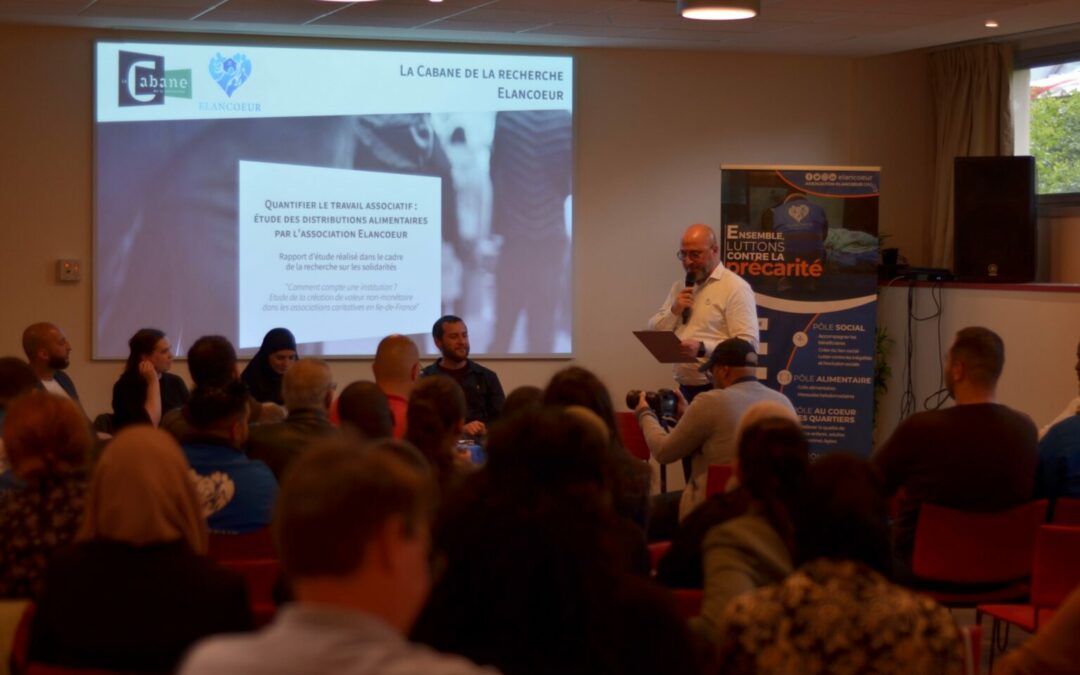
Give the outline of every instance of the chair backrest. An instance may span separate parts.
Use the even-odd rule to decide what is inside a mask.
[[[35,606],[30,600],[0,600],[0,673],[7,675],[9,666],[16,672],[21,672],[28,660],[30,629]]]
[[[1058,525],[1071,525],[1075,526],[1080,525],[1080,499],[1061,497],[1055,501],[1053,512],[1053,524]]]
[[[912,570],[917,577],[928,580],[956,583],[1003,583],[1027,577],[1031,573],[1036,536],[1040,525],[1046,521],[1047,500],[1039,500],[998,512],[967,512],[930,504],[921,505],[915,536]]]
[[[256,559],[254,560],[226,560],[220,561],[220,565],[240,573],[243,577],[248,591],[249,601],[252,605],[260,603],[273,603],[274,597],[274,589],[281,577],[282,571],[280,562],[276,559]]]
[[[671,547],[672,541],[661,541],[659,542],[652,542],[647,545],[650,558],[650,568],[652,575],[656,576],[659,561],[667,554]]]
[[[979,675],[981,667],[982,653],[981,643],[982,641],[982,627],[978,625],[968,625],[960,628],[961,636],[964,652],[964,671],[965,675]]]
[[[734,464],[710,464],[707,469],[706,492],[706,498],[716,494],[723,493],[730,479],[734,472]]]
[[[617,412],[616,416],[619,433],[624,447],[630,454],[639,459],[648,461],[651,455],[642,432],[638,424],[636,416],[633,412]]]
[[[1031,604],[1038,608],[1057,608],[1073,589],[1080,585],[1080,527],[1071,526],[1043,525],[1039,530],[1037,535],[1032,573]]]
[[[237,534],[210,533],[208,555],[217,561],[277,558],[277,554],[274,548],[271,531],[268,527],[248,533]]]

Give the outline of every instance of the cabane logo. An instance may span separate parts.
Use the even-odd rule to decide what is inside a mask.
[[[243,54],[237,53],[230,57],[224,57],[221,53],[217,53],[211,60],[209,64],[209,73],[222,89],[230,98],[234,92],[244,84],[251,74],[253,66],[251,61]]]
[[[165,97],[192,98],[191,69],[166,71],[164,65],[164,56],[119,51],[119,107],[134,106],[163,105]]]

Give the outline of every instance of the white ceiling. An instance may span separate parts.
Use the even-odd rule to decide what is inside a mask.
[[[678,18],[674,0],[445,0],[439,4],[421,0],[386,0],[340,4],[311,0],[0,0],[0,22],[136,29],[526,45],[712,50],[857,56],[869,56],[1080,24],[1080,0],[762,0],[762,14],[749,21],[707,22]],[[1000,28],[991,30],[983,25],[988,18],[998,20]]]

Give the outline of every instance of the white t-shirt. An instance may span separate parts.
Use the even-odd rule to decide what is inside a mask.
[[[41,380],[42,384],[47,392],[67,399],[71,399],[69,395],[54,378],[47,380]]]

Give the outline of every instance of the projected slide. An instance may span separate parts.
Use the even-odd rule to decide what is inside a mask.
[[[251,354],[271,327],[292,329],[304,354],[371,355],[383,335],[409,333],[429,352],[431,324],[444,312],[462,316],[468,324],[474,354],[540,356],[571,353],[572,59],[559,57],[102,42],[97,45],[95,151],[95,357],[126,357],[128,338],[142,326],[164,329],[181,355],[200,335],[223,334]]]

